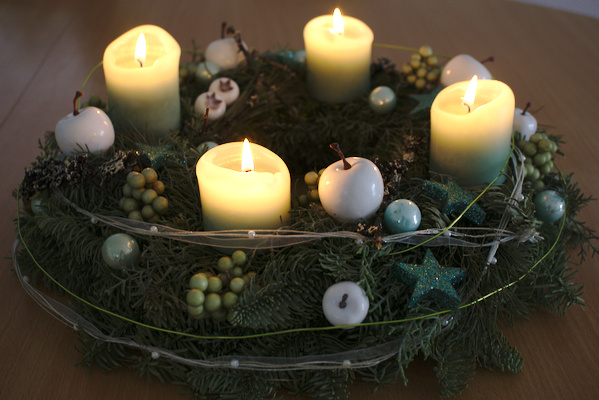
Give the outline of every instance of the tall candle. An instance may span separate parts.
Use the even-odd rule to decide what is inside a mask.
[[[489,183],[499,175],[506,159],[509,155],[515,105],[515,99],[512,90],[503,82],[491,80],[480,80],[477,84],[473,102],[468,106],[464,106],[464,97],[470,82],[459,82],[445,88],[436,97],[431,108],[430,170],[434,172],[453,176],[463,186],[479,185]],[[495,183],[502,183],[505,177],[500,177]]]
[[[342,103],[350,101],[362,95],[369,89],[370,79],[370,69],[373,35],[371,29],[364,23],[358,19],[346,16],[342,17],[342,23],[337,22],[334,28],[333,15],[327,15],[314,18],[306,24],[303,32],[306,55],[307,81],[309,92],[318,100],[329,103]]]
[[[245,166],[242,162],[243,142],[234,142],[220,145],[209,150],[200,158],[196,166],[196,173],[199,186],[203,217],[204,229],[208,231],[242,229],[269,229],[278,228],[288,217],[290,206],[290,175],[286,164],[273,152],[257,144],[249,144],[254,167]]]
[[[147,132],[156,137],[162,137],[172,130],[179,129],[181,120],[179,85],[179,63],[181,51],[180,47],[173,37],[160,27],[149,25],[143,25],[132,29],[116,39],[106,48],[103,59],[103,65],[107,87],[110,116],[114,124],[127,128],[134,128],[142,132]]]

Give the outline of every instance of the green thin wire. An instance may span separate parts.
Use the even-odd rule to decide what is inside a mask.
[[[95,65],[91,71],[90,71],[85,79],[82,84],[80,89],[82,92],[87,83],[93,74],[99,67],[103,65],[103,61],[100,61],[96,66]]]
[[[395,324],[426,319],[452,312],[452,310],[445,310],[420,316],[396,320],[371,322],[367,323],[321,327],[299,328],[247,335],[231,336],[206,336],[180,332],[157,327],[136,321],[100,307],[80,297],[72,292],[60,283],[47,272],[37,261],[24,240],[21,228],[21,218],[17,217],[17,228],[19,237],[25,249],[37,267],[53,282],[64,291],[77,300],[99,311],[133,324],[153,330],[171,334],[204,340],[240,340],[258,338],[302,332],[311,332],[335,330],[359,326],[370,326]],[[482,297],[467,304],[460,306],[459,309],[467,308],[476,304],[516,284],[521,281],[528,275],[551,253],[557,244],[562,234],[565,225],[566,213],[564,213],[558,234],[555,241],[547,252],[521,276],[514,281]],[[20,215],[20,193],[21,183],[17,192],[17,214]],[[563,175],[559,172],[563,179]]]

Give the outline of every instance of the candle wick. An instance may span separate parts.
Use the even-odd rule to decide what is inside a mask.
[[[83,96],[83,92],[78,90],[77,89],[75,96],[73,100],[73,115],[75,116],[80,114],[80,113],[77,106],[77,102],[79,98]]]
[[[521,114],[521,115],[525,115],[528,109],[531,105],[531,102],[527,102],[527,103]]]
[[[341,302],[339,304],[339,308],[343,309],[346,308],[347,304],[347,300],[349,296],[348,295],[346,292],[345,294],[343,294]]]
[[[138,59],[136,60],[139,66],[143,68],[143,63],[141,59]]]
[[[347,161],[340,148],[340,145],[337,143],[334,143],[330,144],[330,148],[331,148],[337,152],[343,162],[344,170],[347,170],[351,168],[351,164]]]
[[[472,112],[471,111],[470,105],[464,102],[462,102],[462,106],[466,109],[467,109],[468,113]]]

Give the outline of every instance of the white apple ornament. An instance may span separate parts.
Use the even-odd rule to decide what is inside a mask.
[[[206,61],[214,63],[224,70],[230,70],[235,68],[246,59],[235,38],[230,37],[217,40],[210,43],[207,47],[204,54]],[[242,42],[243,48],[247,50],[247,46]]]
[[[239,97],[240,91],[238,84],[234,80],[225,77],[221,77],[213,81],[210,85],[208,91],[216,93],[224,100],[227,106],[231,104]]]
[[[492,79],[492,75],[484,65],[469,55],[461,54],[451,59],[444,67],[441,74],[440,81],[445,87],[455,83],[465,81],[470,81],[474,75],[477,75],[478,79],[485,79],[489,80]]]
[[[515,108],[514,119],[514,132],[520,132],[523,140],[529,140],[532,135],[536,133],[537,127],[537,121],[535,117],[530,114],[527,110],[531,104],[530,101],[523,110],[519,108]]]
[[[369,160],[358,157],[345,158],[336,142],[330,145],[340,155],[341,159],[327,167],[321,176],[318,185],[318,192],[321,203],[328,214],[340,222],[357,222],[361,219],[366,219],[374,214],[378,209],[383,199],[384,191],[384,183],[380,172],[374,163]]]
[[[80,111],[77,107],[77,100],[84,94],[80,91],[77,91],[73,102],[73,112],[59,120],[55,128],[55,136],[57,144],[63,154],[73,154],[80,151],[88,151],[94,153],[99,153],[108,149],[113,145],[115,137],[114,129],[111,120],[101,109],[94,107],[85,107]]]
[[[205,115],[208,107],[208,111],[207,120],[215,120],[223,116],[226,110],[226,103],[218,93],[212,92],[204,92],[198,96],[194,104],[194,108],[197,114],[201,115]]]
[[[334,326],[359,324],[366,318],[369,308],[369,301],[364,291],[356,282],[344,281],[331,285],[324,294],[322,301],[323,312],[328,321]],[[352,327],[346,327],[347,330]]]

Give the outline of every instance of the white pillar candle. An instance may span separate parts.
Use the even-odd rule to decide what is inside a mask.
[[[196,166],[196,170],[201,200],[204,227],[205,231],[244,229],[269,229],[278,228],[289,216],[291,191],[289,171],[285,163],[273,152],[257,144],[249,144],[254,165],[253,169],[242,165],[243,142],[235,142],[220,145],[206,152],[199,160]]]
[[[491,80],[480,80],[477,84],[474,100],[470,107],[470,112],[463,104],[463,99],[470,82],[460,82],[447,87],[439,93],[432,104],[431,113],[430,168],[432,172],[452,175],[460,185],[467,186],[485,184],[490,182],[498,176],[510,152],[515,104],[513,91],[503,82]],[[496,183],[502,183],[505,177],[500,177]]]
[[[373,35],[371,29],[363,22],[355,18],[344,16],[341,26],[337,25],[333,29],[333,15],[326,15],[317,17],[308,22],[303,31],[306,55],[307,75],[307,83],[309,91],[316,99],[329,103],[344,103],[355,99],[363,94],[369,89],[370,79],[370,69]]]
[[[179,89],[179,63],[181,51],[180,46],[170,34],[161,28],[153,25],[143,25],[126,32],[111,43],[105,50],[103,62],[111,118],[114,124],[127,128],[134,128],[158,137],[166,135],[169,131],[179,129],[181,120]],[[140,50],[145,50],[145,56],[136,55],[136,47],[142,33],[145,39],[146,45],[140,45]]]

